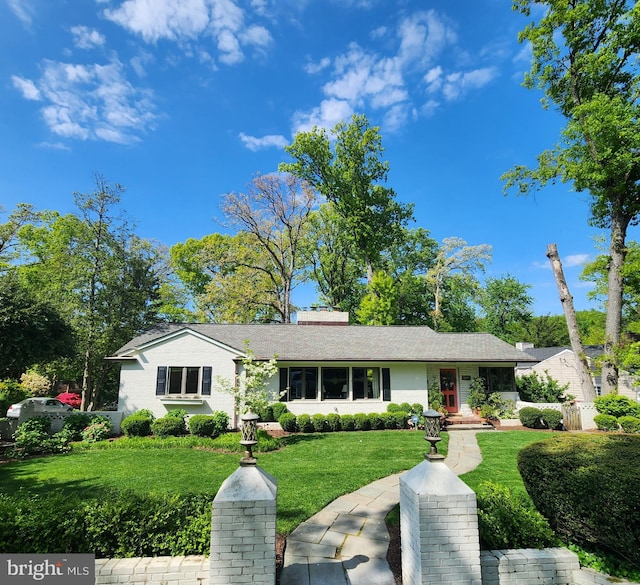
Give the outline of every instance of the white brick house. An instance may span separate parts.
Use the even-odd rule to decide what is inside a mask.
[[[240,370],[247,343],[257,359],[267,360],[276,356],[280,373],[270,381],[272,391],[285,391],[282,399],[294,414],[384,412],[389,401],[428,404],[428,390],[442,391],[450,412],[469,412],[466,402],[471,380],[479,375],[504,382],[499,389],[509,398],[515,398],[513,374],[516,363],[535,361],[532,357],[491,335],[484,333],[437,333],[425,326],[396,326],[380,327],[347,325],[340,321],[322,321],[316,316],[312,322],[321,324],[302,324],[298,315],[299,324],[246,325],[228,324],[162,324],[133,339],[109,359],[121,362],[119,408],[126,415],[143,408],[151,410],[158,418],[173,408],[183,408],[192,414],[222,410],[233,416],[233,397],[218,390],[216,380],[221,377],[231,381]]]

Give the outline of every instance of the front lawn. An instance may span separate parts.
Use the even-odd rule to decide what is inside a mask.
[[[76,451],[68,454],[38,458],[2,464],[0,478],[0,492],[11,495],[26,492],[44,495],[59,492],[76,497],[99,498],[101,492],[108,493],[111,489],[130,490],[142,495],[191,494],[205,494],[213,498],[221,484],[237,467],[241,455],[186,448],[118,448],[114,443],[113,448]],[[278,512],[277,531],[286,534],[339,496],[353,491],[375,480],[411,468],[421,461],[429,447],[420,431],[368,431],[293,435],[285,439],[286,446],[278,451],[257,454],[258,464],[278,480]],[[162,446],[162,439],[148,438],[146,447]],[[446,455],[447,437],[446,433],[438,449]]]

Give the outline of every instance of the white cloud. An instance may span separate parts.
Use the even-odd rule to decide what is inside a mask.
[[[312,74],[316,74],[328,68],[331,64],[331,59],[324,57],[319,62],[315,63],[309,62],[305,64],[304,69],[307,73]]]
[[[149,92],[136,89],[125,78],[122,65],[116,58],[104,66],[100,64],[81,65],[45,60],[42,65],[44,73],[37,82],[14,77],[14,84],[27,99],[38,99],[44,103],[41,111],[44,121],[52,133],[62,137],[84,140],[102,140],[121,143],[139,141],[139,134],[154,126],[156,114]]]
[[[590,256],[587,254],[576,254],[572,255],[569,255],[564,258],[563,263],[564,266],[569,267],[581,266],[588,261]]]
[[[315,126],[326,129],[331,129],[338,123],[351,117],[354,111],[351,105],[346,100],[332,99],[322,100],[319,106],[308,112],[296,112],[293,117],[293,133],[310,131]]]
[[[240,133],[239,137],[248,149],[252,151],[258,151],[267,148],[276,147],[281,149],[289,143],[283,135],[268,135],[261,137],[250,136],[243,133]]]
[[[104,45],[106,41],[105,37],[96,30],[85,26],[75,26],[71,28],[74,44],[77,48],[84,49],[90,49],[96,47],[100,47]]]
[[[24,26],[29,27],[32,22],[34,10],[30,4],[29,0],[7,0],[7,3],[10,9],[18,19],[22,22]]]
[[[133,33],[139,35],[148,43],[155,43],[160,40],[167,40],[179,43],[184,47],[187,41],[203,41],[210,37],[214,38],[214,43],[220,53],[219,60],[225,64],[232,65],[241,62],[244,58],[242,46],[251,46],[263,49],[269,46],[273,40],[270,32],[263,26],[252,24],[247,25],[245,12],[235,0],[126,0],[114,9],[105,9],[103,13],[105,17]],[[265,3],[253,1],[254,14],[264,13]]]
[[[442,93],[447,101],[452,101],[457,99],[471,89],[478,89],[490,83],[497,76],[497,70],[492,67],[488,67],[465,72],[456,72],[446,76],[442,89]]]
[[[416,63],[424,67],[429,66],[442,52],[447,46],[455,44],[458,36],[448,23],[433,10],[418,12],[404,19],[399,25],[398,34],[400,38],[400,44],[399,57],[405,64]]]
[[[14,75],[12,78],[13,85],[21,92],[24,98],[33,101],[41,101],[41,96],[40,92],[32,80],[25,79]]]

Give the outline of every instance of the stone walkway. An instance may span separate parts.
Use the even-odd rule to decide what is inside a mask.
[[[285,552],[284,565],[280,580],[280,585],[395,585],[394,578],[386,559],[389,542],[389,536],[384,519],[392,508],[399,503],[399,479],[401,474],[396,474],[376,481],[352,493],[338,498],[317,514],[300,525],[289,535]],[[449,433],[449,446],[445,464],[459,476],[472,470],[482,461],[474,430],[456,430]]]

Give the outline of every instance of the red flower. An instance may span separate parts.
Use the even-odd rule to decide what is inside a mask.
[[[71,406],[76,409],[80,408],[82,400],[80,395],[76,393],[68,392],[63,392],[55,397],[62,402]]]

